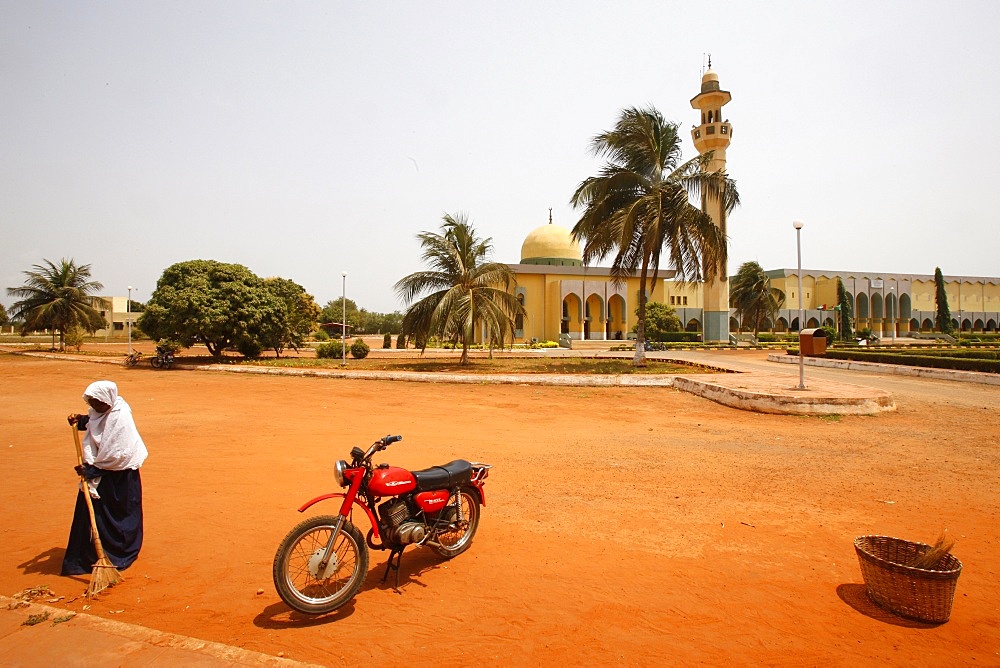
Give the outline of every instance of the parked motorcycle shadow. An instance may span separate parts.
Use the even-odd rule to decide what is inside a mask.
[[[383,590],[397,590],[398,594],[410,584],[425,588],[429,585],[419,580],[420,576],[429,571],[446,566],[446,562],[438,555],[427,549],[419,549],[407,550],[404,554],[400,564],[399,575],[399,588],[396,587],[396,572],[390,569],[383,581],[383,576],[386,572],[386,561],[374,565],[368,577],[378,576],[373,587]]]
[[[292,628],[305,628],[322,625],[344,619],[352,615],[354,611],[354,601],[352,600],[331,613],[320,615],[309,615],[301,613],[290,608],[284,603],[279,601],[264,608],[253,620],[254,625],[261,628],[270,630]]]

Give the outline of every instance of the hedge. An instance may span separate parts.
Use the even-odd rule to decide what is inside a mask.
[[[835,359],[891,364],[993,373],[1000,373],[1000,360],[995,357],[990,359],[983,359],[948,356],[901,354],[894,352],[882,352],[835,350],[829,350],[821,357]]]

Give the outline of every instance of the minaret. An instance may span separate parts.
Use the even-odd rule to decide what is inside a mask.
[[[700,155],[712,151],[713,156],[707,168],[709,172],[726,171],[726,150],[730,143],[732,128],[728,120],[723,121],[721,108],[732,99],[728,91],[721,90],[717,74],[712,70],[709,56],[708,67],[702,78],[701,92],[691,100],[692,107],[700,111],[700,124],[692,129],[692,139]],[[708,342],[729,342],[729,289],[727,271],[725,267],[715,281],[705,281],[703,307],[703,341]],[[721,200],[702,196],[702,209],[709,214],[716,225],[726,232],[726,219]]]

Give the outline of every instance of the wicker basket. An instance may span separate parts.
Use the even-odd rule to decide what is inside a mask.
[[[856,538],[854,543],[863,577],[870,598],[878,605],[902,617],[929,623],[944,623],[950,617],[957,581],[962,568],[961,562],[951,554],[946,554],[933,570],[922,569],[904,565],[911,563],[930,549],[930,545],[884,536],[870,535]]]

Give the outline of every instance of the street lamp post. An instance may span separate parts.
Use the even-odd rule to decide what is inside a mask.
[[[346,281],[347,271],[342,272],[342,351],[342,366],[346,366]]]
[[[798,321],[800,338],[799,368],[799,382],[798,389],[806,389],[804,378],[804,358],[802,348],[802,337],[801,335],[804,316],[802,288],[801,251],[801,244],[800,239],[803,222],[799,220],[794,220],[793,225],[796,231],[797,259],[798,293],[799,311]]]
[[[134,289],[132,285],[127,287],[128,293],[126,308],[126,320],[128,335],[128,352],[130,356],[132,353],[131,328],[130,306],[131,300],[131,291]]]

